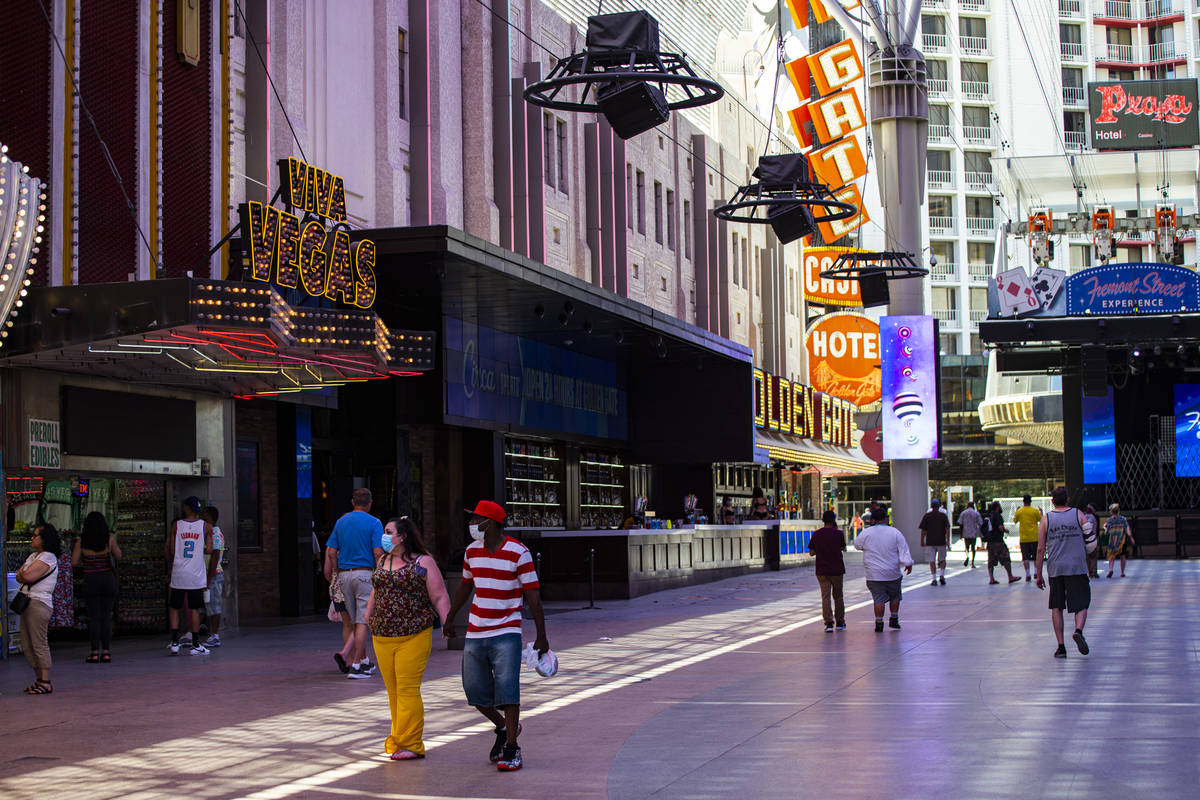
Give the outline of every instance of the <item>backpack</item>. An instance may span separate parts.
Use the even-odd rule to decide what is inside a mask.
[[[982,541],[986,542],[989,540],[990,528],[990,514],[981,515],[980,528],[980,537]]]

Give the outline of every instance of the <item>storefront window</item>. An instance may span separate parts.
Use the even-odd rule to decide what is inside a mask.
[[[259,461],[259,446],[257,441],[239,440],[236,447],[236,463],[238,506],[238,518],[237,531],[239,552],[261,552],[262,545],[260,514]]]

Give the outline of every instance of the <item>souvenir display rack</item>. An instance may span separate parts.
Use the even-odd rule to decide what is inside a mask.
[[[581,449],[579,460],[580,494],[580,522],[582,528],[619,528],[624,520],[629,507],[627,466],[618,453]]]
[[[533,528],[550,529],[563,527],[565,518],[564,508],[565,494],[564,490],[563,447],[550,441],[512,437],[506,437],[504,446],[505,504],[508,513],[507,528]]]

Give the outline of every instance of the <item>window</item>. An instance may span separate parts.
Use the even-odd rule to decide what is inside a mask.
[[[956,263],[954,255],[954,244],[951,242],[934,242],[930,244],[932,257],[937,259],[938,264],[943,265],[952,265]]]
[[[754,278],[762,275],[762,248],[755,247],[755,272],[752,276],[752,280],[754,284],[755,295],[759,297],[760,293],[761,280],[754,280]]]
[[[944,81],[948,80],[948,71],[947,62],[940,60],[932,59],[927,62],[927,76],[929,80],[939,80]]]
[[[675,193],[673,190],[666,190],[666,209],[667,247],[673,251],[676,249],[677,244],[676,240],[677,236],[676,222]]]
[[[645,173],[641,170],[636,170],[636,177],[637,224],[638,233],[644,235],[646,228],[645,199]]]
[[[1132,41],[1131,30],[1127,28],[1111,27],[1106,27],[1106,44],[1127,47],[1132,47]]]
[[[655,181],[653,186],[654,192],[654,219],[655,241],[659,244],[663,244],[663,187],[661,182]]]
[[[952,168],[950,155],[950,151],[934,150],[929,150],[927,153],[927,168],[930,173],[937,172],[949,173]]]
[[[970,335],[970,352],[973,354],[979,354],[983,353],[983,346],[981,338],[977,332]]]
[[[930,217],[943,217],[948,218],[953,216],[953,198],[949,196],[937,195],[930,195],[928,199],[928,213]]]
[[[1087,245],[1070,245],[1070,254],[1069,252],[1071,270],[1074,271],[1091,266],[1091,247]]]
[[[939,348],[942,355],[953,355],[958,353],[958,336],[954,334],[939,334]]]
[[[968,197],[966,200],[967,217],[986,218],[992,218],[993,214],[994,201],[991,197],[986,198],[978,197]]]
[[[556,187],[554,163],[555,141],[555,117],[548,112],[543,114],[543,158],[544,180],[547,186],[552,188]]]
[[[639,278],[639,265],[636,263],[632,263],[632,276],[635,280]]]
[[[741,318],[741,312],[736,312],[736,324],[740,326],[742,321]]]
[[[934,125],[949,126],[950,122],[949,106],[932,104],[929,107],[929,124]]]
[[[741,287],[746,289],[750,288],[750,280],[749,273],[750,269],[748,240],[744,236],[741,241],[741,254],[742,278]]]
[[[960,66],[961,74],[961,79],[964,83],[987,84],[989,80],[988,64],[985,62],[977,62],[963,61]],[[964,91],[968,88],[964,86]]]
[[[735,232],[731,232],[732,249],[731,264],[732,279],[735,286],[740,286],[739,273],[738,248],[738,234]]]
[[[239,552],[261,552],[262,547],[260,516],[259,457],[259,442],[251,440],[238,440],[236,444],[237,506],[237,543]]]
[[[695,299],[695,289],[690,289],[689,292],[689,301],[691,305],[695,305],[696,300]]]
[[[684,246],[684,257],[690,259],[692,255],[691,251],[692,247],[692,233],[691,228],[692,224],[691,215],[690,201],[684,199],[683,204],[683,224]]]
[[[1135,79],[1134,70],[1120,70],[1108,69],[1108,79],[1113,80],[1123,80],[1127,81]]]
[[[407,59],[408,53],[406,49],[406,31],[401,28],[398,32],[398,103],[400,119],[407,119]]]
[[[969,306],[971,310],[980,310],[985,311],[987,308],[987,289],[983,288],[971,288],[969,291]]]
[[[1082,42],[1081,33],[1081,29],[1080,25],[1059,23],[1060,43],[1069,44],[1079,44]]]
[[[627,162],[626,169],[626,190],[625,194],[626,214],[627,228],[632,231],[634,227],[634,198],[633,169],[631,164]]]
[[[986,26],[986,20],[982,18],[959,17],[959,34],[961,38],[973,38],[986,39],[987,35]]]
[[[990,269],[994,259],[994,244],[989,243],[972,242],[968,244],[968,260],[969,264],[981,264],[985,265]]]
[[[565,194],[569,193],[568,188],[567,153],[568,148],[567,141],[567,124],[564,120],[556,118],[556,135],[558,180],[558,189]]]
[[[1083,70],[1078,68],[1069,68],[1065,67],[1061,70],[1063,89],[1077,89],[1082,90],[1083,86]]]
[[[945,20],[942,16],[926,15],[923,14],[921,19],[922,33],[928,35],[944,36],[946,32]]]
[[[1064,111],[1063,115],[1064,131],[1082,133],[1086,132],[1086,121],[1084,112],[1078,111]]]
[[[991,175],[990,153],[973,151],[964,151],[965,172]]]
[[[661,291],[665,293],[667,290],[667,278],[664,276],[660,276],[661,286]]]
[[[658,147],[659,151],[664,149],[664,138],[661,134],[657,137]]]
[[[962,108],[962,121],[964,128],[970,127],[985,128],[990,126],[990,110],[986,107],[970,106],[964,105]]]
[[[957,309],[957,289],[946,287],[933,287],[931,290],[931,305],[934,310],[949,311],[953,311]]]

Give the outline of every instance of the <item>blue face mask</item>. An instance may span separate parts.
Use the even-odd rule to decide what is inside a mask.
[[[390,552],[393,550],[394,544],[392,535],[388,533],[383,533],[381,540],[381,547],[386,552]]]

